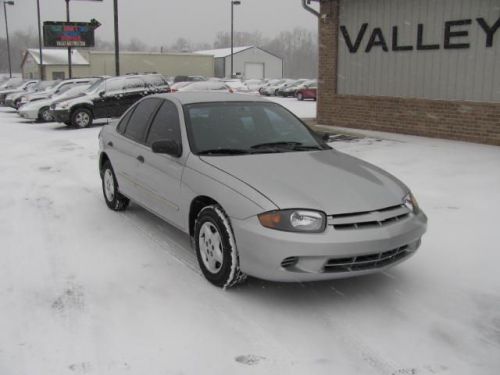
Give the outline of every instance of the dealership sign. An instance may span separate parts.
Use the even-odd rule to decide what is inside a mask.
[[[489,23],[483,18],[454,20],[444,22],[443,33],[442,39],[438,40],[435,36],[426,35],[425,28],[425,24],[418,23],[415,37],[413,41],[409,40],[404,41],[400,40],[399,31],[398,26],[393,26],[390,33],[385,32],[379,27],[375,27],[369,30],[369,23],[363,23],[358,30],[348,30],[346,26],[340,26],[340,30],[347,47],[350,53],[356,53],[360,50],[361,44],[365,45],[364,52],[368,53],[374,48],[378,48],[385,52],[392,51],[431,50],[446,49],[465,49],[470,48],[469,31],[471,27],[477,27],[483,32],[484,38],[484,44],[487,48],[493,46],[495,35],[500,28],[500,17],[493,23]],[[367,40],[366,44],[362,42]]]
[[[44,47],[94,47],[95,43],[94,34],[95,29],[101,25],[97,20],[91,20],[91,22],[60,22],[48,21],[43,23]]]

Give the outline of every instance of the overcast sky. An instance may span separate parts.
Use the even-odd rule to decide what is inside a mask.
[[[127,43],[132,37],[136,37],[153,46],[172,44],[180,36],[195,42],[205,42],[212,43],[217,31],[230,31],[230,0],[119,0],[120,40]],[[316,30],[316,19],[303,9],[300,0],[241,0],[242,4],[235,7],[235,31],[261,31],[265,36],[272,37],[284,30],[292,30],[296,25],[312,30]],[[105,0],[101,2],[70,0],[71,20],[88,22],[93,17],[103,24],[96,32],[96,37],[106,40],[113,40],[113,0]],[[36,33],[36,0],[15,0],[15,5],[8,7],[9,32],[31,29]],[[42,20],[61,21],[65,20],[65,0],[40,0]],[[2,24],[0,32],[4,38],[4,29]],[[3,25],[3,12],[1,12],[2,23]]]

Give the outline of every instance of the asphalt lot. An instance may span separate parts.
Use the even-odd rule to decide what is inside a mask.
[[[497,374],[500,366],[500,295],[498,210],[500,206],[500,148],[496,147],[391,134],[371,133],[371,137],[331,143],[338,149],[381,166],[409,184],[429,217],[429,230],[418,253],[412,259],[385,273],[361,278],[302,284],[273,283],[252,279],[236,289],[224,292],[208,284],[200,274],[188,237],[134,204],[124,213],[111,212],[103,202],[97,166],[97,135],[102,124],[79,130],[55,123],[39,124],[23,121],[10,109],[0,108],[0,246],[2,257],[0,264],[0,374],[314,374]],[[312,103],[301,103],[300,111],[313,111]],[[297,105],[294,99],[283,99],[292,111]]]

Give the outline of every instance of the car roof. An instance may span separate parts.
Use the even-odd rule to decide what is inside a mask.
[[[210,92],[177,92],[175,93],[159,94],[154,96],[177,101],[182,105],[189,104],[201,103],[218,102],[270,102],[266,99],[258,96],[247,95],[243,94],[228,93]]]

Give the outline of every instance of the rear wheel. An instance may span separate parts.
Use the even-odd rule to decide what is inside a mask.
[[[129,203],[129,199],[123,196],[118,190],[118,186],[114,172],[110,162],[108,160],[104,162],[102,173],[102,185],[104,198],[107,206],[111,209],[115,211],[123,211],[128,207]]]
[[[92,113],[89,109],[83,108],[77,108],[77,109],[73,111],[71,118],[71,122],[73,126],[80,128],[85,128],[91,125],[92,125],[93,118]]]
[[[199,265],[206,279],[216,286],[223,288],[231,287],[245,280],[247,276],[239,270],[239,259],[235,241],[229,219],[220,206],[216,205],[211,205],[202,209],[198,215],[195,225],[195,246]]]

